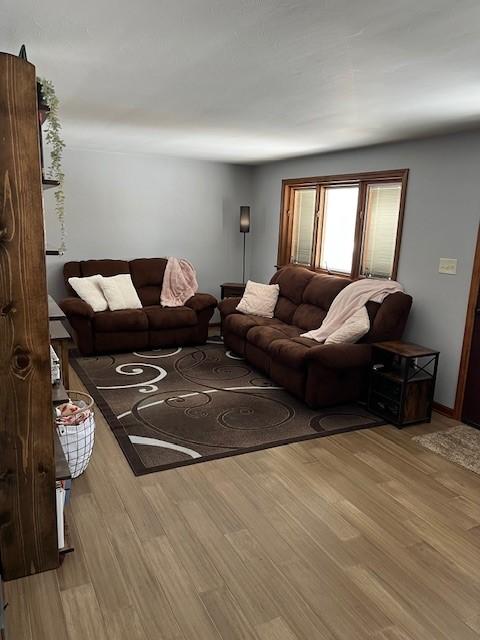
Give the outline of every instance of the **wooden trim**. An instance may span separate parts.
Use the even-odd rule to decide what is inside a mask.
[[[470,288],[466,316],[466,320],[462,348],[455,402],[454,411],[454,418],[460,420],[462,412],[466,386],[470,353],[474,329],[475,317],[480,288],[480,225],[477,234],[477,238],[474,261]]]
[[[353,173],[299,178],[285,179],[282,180],[282,187],[289,186],[295,186],[304,187],[313,186],[319,183],[332,185],[351,182],[355,183],[363,181],[373,181],[375,180],[388,182],[394,179],[400,180],[409,172],[407,167],[402,169]]]
[[[296,189],[317,187],[314,233],[315,233],[312,251],[313,265],[299,265],[316,272],[325,273],[325,269],[317,267],[320,240],[318,230],[322,228],[323,222],[323,215],[324,197],[320,200],[319,193],[326,187],[338,185],[359,184],[359,194],[351,274],[335,274],[355,279],[360,277],[362,250],[365,225],[367,184],[400,181],[402,186],[397,229],[396,243],[392,271],[392,279],[397,277],[407,189],[409,169],[401,169],[358,173],[287,179],[282,180],[281,205],[279,227],[279,235],[277,255],[277,267],[291,265],[291,254],[293,219],[293,204],[292,200]],[[321,208],[322,221],[318,216]]]
[[[316,191],[315,212],[312,251],[311,265],[314,269],[318,261],[321,250],[321,241],[323,237],[324,218],[325,190],[322,185],[317,185]]]
[[[409,170],[405,169],[403,172],[402,181],[401,198],[399,208],[399,214],[397,226],[397,231],[394,260],[392,271],[392,278],[396,279],[398,271],[398,265],[399,261],[404,220],[404,215],[407,191]]]
[[[356,226],[354,236],[354,249],[352,257],[351,276],[353,279],[357,279],[360,274],[360,269],[363,251],[363,246],[366,212],[366,182],[362,181],[359,186],[358,203],[356,217]]]
[[[434,401],[432,406],[433,410],[440,414],[450,418],[455,418],[455,410],[440,403],[435,402]]]

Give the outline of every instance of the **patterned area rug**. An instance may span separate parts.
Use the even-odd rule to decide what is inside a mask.
[[[480,430],[464,425],[458,425],[447,430],[413,437],[413,440],[417,442],[422,446],[475,473],[480,474]]]
[[[220,338],[213,338],[203,347],[176,348],[96,357],[73,356],[71,362],[112,429],[133,471],[137,475],[284,444],[384,424],[360,405],[355,404],[314,411],[255,370],[241,358],[224,349]]]

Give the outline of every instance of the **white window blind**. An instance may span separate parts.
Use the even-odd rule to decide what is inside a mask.
[[[313,236],[315,216],[316,187],[309,189],[296,189],[294,193],[293,208],[293,227],[291,257],[291,262],[310,266],[311,262],[314,234]]]
[[[395,253],[400,206],[401,192],[402,187],[401,183],[384,183],[382,184],[371,184],[367,186],[363,250],[360,274],[365,276],[389,278],[392,276]]]

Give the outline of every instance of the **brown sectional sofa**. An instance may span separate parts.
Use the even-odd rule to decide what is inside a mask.
[[[234,309],[241,298],[224,299],[219,305],[225,345],[264,372],[274,381],[314,408],[353,401],[360,399],[366,390],[371,353],[371,343],[401,338],[412,303],[412,297],[403,293],[395,293],[388,296],[381,305],[370,301],[367,305],[371,326],[369,333],[356,344],[338,344],[324,345],[312,340],[300,337],[301,333],[320,327],[335,296],[352,281],[346,278],[315,273],[305,268],[291,266],[280,269],[269,282],[279,284],[280,292],[273,319],[241,314]]]
[[[85,355],[205,343],[208,335],[208,325],[218,302],[211,294],[197,293],[181,307],[165,308],[160,305],[160,297],[164,273],[167,262],[165,258],[134,259],[130,262],[118,260],[91,260],[76,262],[69,262],[64,265],[64,277],[67,288],[72,295],[59,303],[71,325],[76,343],[81,353]],[[106,277],[129,272],[142,304],[144,308],[114,311],[94,312],[90,306],[78,297],[68,284],[69,277],[83,277],[99,274]]]

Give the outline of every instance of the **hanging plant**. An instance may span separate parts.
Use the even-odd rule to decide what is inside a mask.
[[[64,175],[62,167],[62,157],[65,144],[61,136],[61,126],[58,113],[59,101],[56,95],[53,83],[49,80],[43,78],[39,78],[41,88],[42,96],[49,109],[48,115],[46,119],[45,134],[45,141],[50,150],[50,165],[47,170],[47,178],[55,180],[59,183],[54,192],[56,214],[60,225],[61,243],[59,250],[62,254],[66,247],[65,243],[66,235],[65,229],[64,210],[65,197],[63,188],[64,184]]]

